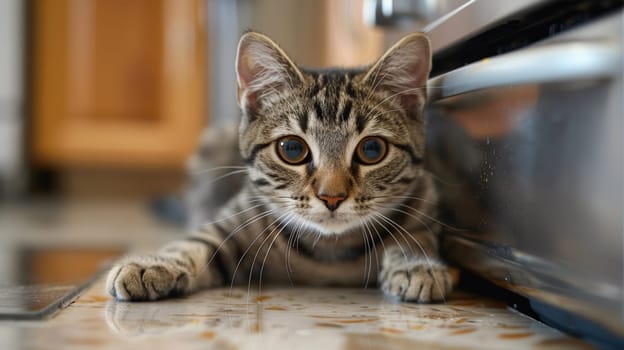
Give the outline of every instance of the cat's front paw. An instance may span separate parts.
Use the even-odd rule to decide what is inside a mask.
[[[447,267],[443,264],[439,262],[428,262],[424,261],[416,261],[394,267],[390,267],[382,271],[381,284],[381,288],[388,297],[405,301],[421,302],[423,303],[441,301],[451,292],[452,286],[452,279]]]
[[[132,301],[155,300],[175,295],[184,294],[190,290],[192,281],[187,270],[173,259],[159,256],[140,256],[138,257],[128,258],[114,266],[110,271],[107,279],[106,288],[109,294],[119,300]]]

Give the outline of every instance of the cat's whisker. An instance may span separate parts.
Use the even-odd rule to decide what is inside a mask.
[[[283,213],[266,225],[264,229],[257,235],[255,239],[252,240],[245,251],[241,255],[232,274],[230,289],[232,289],[239,269],[244,259],[255,244],[271,226],[280,220],[280,219],[289,214],[288,212]],[[276,213],[275,211],[271,210],[271,213]]]
[[[242,170],[235,170],[214,178],[211,178],[210,181],[204,182],[205,186],[206,185],[212,184],[218,181],[229,177],[238,174],[245,173],[249,170],[245,169],[240,169]]]
[[[406,204],[398,204],[402,207],[404,207],[414,211],[420,215],[444,227],[451,230],[456,231],[467,231],[464,229],[462,229],[454,227],[443,222],[433,217],[418,209],[413,207]]]
[[[204,271],[211,264],[220,252],[224,245],[239,232],[246,227],[253,224],[258,221],[273,214],[275,212],[272,210],[267,210],[258,214],[247,220],[241,224],[227,235],[215,249],[207,263],[204,266]],[[234,275],[232,279],[234,280]]]
[[[427,222],[420,218],[406,211],[397,208],[391,207],[384,207],[380,206],[380,207],[390,211],[397,212],[408,216],[416,220],[424,226],[429,232],[433,233],[433,232]]]
[[[411,238],[417,244],[419,248],[422,252],[426,262],[430,268],[434,267],[429,256],[420,242],[411,234],[395,221],[388,217],[380,213],[379,214],[395,227],[401,230],[406,236]],[[439,282],[436,278],[434,274],[432,274],[432,279],[439,291],[443,291]],[[441,292],[443,302],[446,302],[445,296]]]
[[[252,204],[258,202],[261,204],[257,204],[250,207],[242,210],[235,213],[214,221],[203,223],[202,226],[206,226],[215,224],[223,222],[233,218],[244,213],[254,210],[265,205],[264,200],[258,199],[254,200],[250,200],[251,205]]]
[[[312,244],[312,249],[314,250],[316,247],[321,238],[322,238],[323,234],[319,232],[316,232],[316,236],[315,239]]]
[[[448,181],[437,175],[432,172],[429,172],[429,173],[433,179],[444,185],[450,186],[454,186],[458,187],[462,185],[462,182],[452,182]]]
[[[404,234],[401,230],[397,231],[395,230],[394,232],[399,235],[400,238],[405,242],[405,246],[409,248],[412,256],[417,255],[417,253]],[[396,229],[397,228],[395,225],[393,220],[389,219],[389,217],[378,211],[378,215],[380,219],[384,222],[388,224],[392,227]]]
[[[393,239],[399,249],[400,249],[406,263],[407,263],[408,259],[408,255],[405,251],[400,243],[396,238],[391,230],[387,227],[386,227],[384,223],[377,219],[377,216],[381,214],[376,212],[371,216],[370,216],[372,220],[374,220],[376,224],[380,227],[385,230],[389,237]]]
[[[403,90],[399,92],[390,95],[386,97],[381,101],[371,108],[371,110],[373,110],[388,100],[396,97],[402,95],[412,93],[417,91],[426,89],[426,85],[425,87],[417,87]],[[368,119],[370,115],[370,113],[365,117]]]
[[[230,293],[232,292],[238,271],[242,263],[249,252],[256,243],[271,226],[277,222],[284,216],[288,214],[288,212],[286,212],[276,218],[266,225],[264,229],[252,240],[245,251],[241,255],[238,261],[232,274],[230,285]],[[249,313],[249,309],[250,301],[249,303],[250,291],[250,284],[248,284],[246,299],[247,310],[247,314]],[[253,271],[253,265],[249,273],[250,278],[249,283],[251,282],[251,275]],[[276,210],[269,210],[270,214],[276,213]],[[268,234],[263,243],[270,237]],[[262,245],[257,249],[259,250]]]
[[[369,233],[374,243],[374,247],[375,249],[373,251],[375,255],[376,267],[377,274],[380,270],[380,257],[377,251],[377,249],[373,234],[373,228],[375,231],[375,233],[379,240],[378,242],[381,244],[384,254],[386,250],[386,248],[382,238],[377,230],[377,229],[374,224],[369,221],[369,218],[365,218],[364,217],[363,222]]]
[[[437,201],[425,199],[425,198],[414,196],[402,196],[387,195],[383,196],[374,196],[369,198],[374,199],[412,199],[420,201],[425,203],[432,204],[437,204]]]
[[[369,221],[370,220],[372,220],[372,218],[365,218],[364,221],[364,223],[368,225],[370,230],[371,230],[371,235],[373,230],[374,230],[377,237],[378,238],[384,252],[384,255],[386,251],[386,247],[384,241],[375,224]],[[378,260],[378,265],[379,263],[379,258]]]
[[[368,93],[366,99],[368,100],[372,94],[373,93],[374,93],[379,85],[384,79],[388,74],[388,72],[384,72],[384,74],[381,79],[378,80],[380,70],[376,70],[372,81],[373,85],[373,86]]]
[[[258,287],[259,293],[261,290],[263,273],[266,262],[271,249],[279,236],[280,236],[285,228],[295,219],[295,215],[293,213],[289,218],[287,222],[284,223],[277,233],[273,239],[266,252],[260,269],[258,283],[259,283]]]
[[[298,238],[300,234],[300,232],[304,227],[304,221],[299,221],[295,229],[290,235],[287,243],[286,256],[286,264],[287,276],[291,285],[294,285],[292,278],[292,267],[290,263],[291,254],[292,248],[294,242],[298,242]]]
[[[247,169],[247,167],[245,166],[220,166],[218,167],[195,170],[190,172],[190,175],[198,175],[217,171],[224,170],[240,170]]]
[[[413,235],[394,220],[380,212],[377,213],[383,221],[389,224],[396,229],[398,229],[397,233],[401,235],[405,242],[410,248],[412,247],[410,243],[411,242],[406,239],[409,238],[415,243],[416,243],[417,247],[427,260],[429,260],[428,256],[426,251],[420,242]],[[412,250],[413,253],[417,254]]]
[[[424,225],[427,230],[428,231],[432,234],[435,234],[434,233],[427,223],[421,218],[419,218],[404,211],[400,209],[394,208],[389,208],[390,211],[398,212],[413,218],[423,225]],[[424,252],[424,250],[420,246],[420,242],[415,239],[412,235],[406,235],[409,237],[413,239],[419,246],[420,250]],[[387,219],[391,220],[390,218]]]
[[[365,252],[364,261],[364,274],[367,276],[365,280],[365,284],[367,284],[368,279],[370,275],[369,265],[369,261],[370,260],[366,259],[370,257],[369,253],[370,253],[368,238],[366,234],[365,230],[361,230],[359,231],[364,241],[364,248]],[[361,221],[360,219],[360,223],[361,225]]]
[[[251,288],[251,282],[256,260],[262,249],[266,243],[272,239],[274,240],[280,235],[281,231],[280,227],[284,224],[283,220],[290,217],[294,214],[288,212],[281,216],[273,223],[278,222],[277,226],[273,227],[273,229],[267,234],[265,238],[257,249],[252,261],[251,266],[249,270],[248,281],[248,296]],[[261,286],[261,282],[259,281],[259,286]],[[275,224],[271,224],[272,227]]]
[[[219,252],[223,245],[237,233],[250,225],[251,225],[258,221],[275,213],[275,210],[269,209],[262,212],[248,219],[239,225],[230,232],[222,241],[217,247],[206,265],[206,266],[210,265]]]
[[[392,110],[387,110],[373,115],[369,115],[369,117],[367,118],[373,119],[385,114],[401,111],[403,111],[403,109],[390,109]]]
[[[374,237],[372,235],[369,231],[368,227],[364,219],[359,218],[359,220],[363,229],[362,233],[367,243],[370,238],[370,246],[366,243],[367,247],[366,247],[369,266],[367,272],[365,267],[366,279],[363,288],[367,288],[370,280],[370,276],[372,268],[372,254],[374,252],[377,265],[376,266],[376,271],[380,270],[379,269],[379,263],[377,254],[376,249]]]
[[[375,216],[371,216],[371,218],[375,223],[374,227],[377,233],[376,227],[378,226],[383,229],[386,233],[396,244],[402,255],[404,263],[407,265],[409,260],[408,255],[403,248],[394,235],[392,230],[385,226],[386,225],[375,217]],[[379,276],[380,281],[386,280],[388,277],[387,272],[388,274],[389,269],[383,269],[383,267]],[[384,253],[386,257],[389,253],[389,250],[387,250],[384,244]],[[383,243],[383,238],[382,241]]]

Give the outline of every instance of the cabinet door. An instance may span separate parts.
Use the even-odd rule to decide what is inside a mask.
[[[205,74],[207,64],[205,50],[204,1],[198,0],[34,0],[31,12],[32,40],[31,82],[32,86],[32,145],[33,159],[37,165],[54,166],[180,167],[192,150],[203,124],[206,97]]]

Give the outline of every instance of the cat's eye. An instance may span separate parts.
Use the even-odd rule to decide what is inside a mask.
[[[380,137],[372,136],[363,139],[358,145],[356,151],[356,155],[359,161],[363,164],[368,165],[372,165],[380,162],[385,156],[387,152],[387,144],[385,140]]]
[[[294,136],[287,136],[278,140],[277,145],[277,152],[280,158],[285,162],[292,165],[296,165],[304,163],[308,159],[309,150],[307,144],[300,137]]]

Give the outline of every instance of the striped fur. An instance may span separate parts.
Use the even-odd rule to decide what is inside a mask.
[[[422,111],[426,93],[424,86],[430,69],[429,41],[422,33],[407,36],[386,52],[376,63],[365,69],[312,71],[297,67],[279,47],[264,35],[251,32],[241,38],[237,61],[239,100],[243,115],[239,133],[239,146],[246,168],[245,185],[216,216],[216,221],[203,225],[185,240],[171,243],[158,252],[147,256],[126,257],[110,271],[107,286],[109,293],[121,300],[153,300],[179,294],[185,294],[202,287],[255,282],[346,286],[378,284],[388,296],[404,300],[425,302],[442,300],[451,290],[450,278],[445,265],[437,258],[439,224],[434,220],[437,198],[431,177],[422,164],[425,138]],[[307,143],[311,156],[303,165],[289,165],[278,156],[277,140],[288,135],[298,136]],[[354,155],[359,142],[369,136],[381,136],[388,144],[388,153],[378,164],[366,165]],[[323,202],[321,192],[328,188],[339,188],[346,198],[333,210]]]

